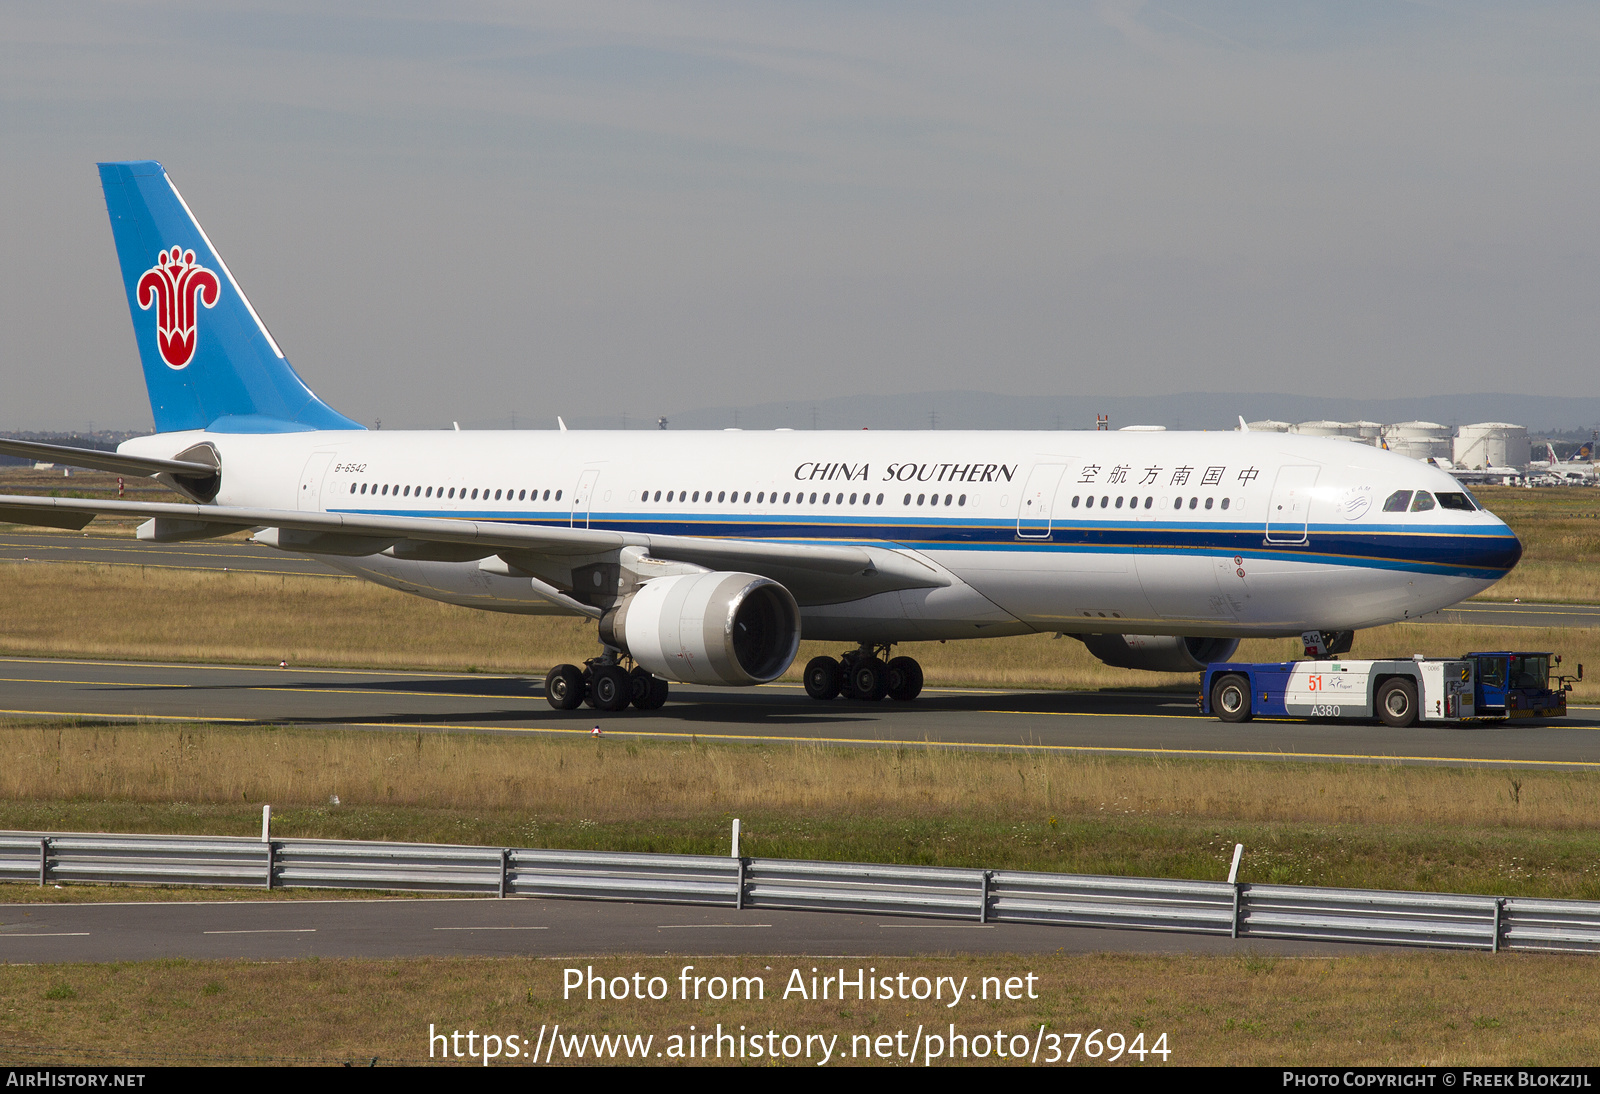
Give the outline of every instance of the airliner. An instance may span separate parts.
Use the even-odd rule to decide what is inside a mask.
[[[1519,561],[1520,541],[1449,474],[1406,457],[1336,439],[1256,432],[508,431],[370,431],[326,404],[301,380],[159,162],[101,163],[99,170],[157,433],[124,442],[115,453],[3,440],[0,452],[155,478],[190,500],[178,503],[0,496],[0,521],[80,529],[99,515],[142,516],[138,539],[163,544],[253,530],[257,542],[318,557],[349,573],[407,593],[494,612],[583,615],[596,621],[597,646],[550,670],[544,685],[555,708],[656,709],[666,701],[669,682],[738,687],[772,682],[790,667],[803,637],[844,644],[841,656],[812,658],[802,676],[814,699],[914,700],[923,685],[920,665],[892,651],[897,643],[1050,633],[1072,635],[1108,665],[1185,672],[1231,656],[1241,637],[1307,635],[1334,654],[1349,649],[1354,631],[1423,615],[1489,588]]]

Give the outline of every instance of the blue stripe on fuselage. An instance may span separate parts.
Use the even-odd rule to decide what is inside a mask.
[[[790,519],[712,514],[699,517],[637,513],[590,514],[586,527],[649,534],[906,548],[928,551],[1022,551],[1032,553],[1114,554],[1152,552],[1177,555],[1270,557],[1289,561],[1395,570],[1484,579],[1502,578],[1519,561],[1522,546],[1514,535],[1477,526],[1371,527],[1355,531],[1346,526],[1312,526],[1306,543],[1267,542],[1260,526],[1158,521],[1057,525],[1048,536],[1019,538],[1014,522],[999,523],[972,518],[926,518],[892,523],[880,517],[839,515]],[[571,511],[539,512],[338,509],[329,511],[362,515],[390,515],[569,527]]]

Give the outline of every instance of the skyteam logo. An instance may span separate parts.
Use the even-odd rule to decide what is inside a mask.
[[[153,306],[157,308],[158,344],[162,359],[173,370],[182,370],[192,361],[196,347],[196,331],[197,304],[214,307],[220,296],[220,282],[214,272],[195,263],[195,252],[174,246],[159,253],[157,264],[142,275],[136,287],[136,299],[141,309],[148,310]]]

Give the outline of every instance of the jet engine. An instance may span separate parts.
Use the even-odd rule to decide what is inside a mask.
[[[771,681],[783,673],[797,655],[800,636],[800,613],[795,599],[783,585],[755,574],[732,572],[703,572],[650,579],[599,620],[600,640],[626,651],[637,663],[655,675],[682,682],[724,686],[754,685]]]
[[[1092,634],[1078,636],[1093,655],[1106,664],[1117,667],[1165,672],[1201,672],[1211,663],[1229,660],[1239,645],[1239,639],[1204,637]]]

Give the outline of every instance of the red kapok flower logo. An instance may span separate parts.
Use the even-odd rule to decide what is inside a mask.
[[[170,367],[176,370],[188,366],[195,352],[197,303],[207,308],[215,306],[220,296],[220,283],[215,273],[195,263],[195,252],[174,246],[159,253],[156,265],[143,274],[136,287],[136,299],[141,309],[157,308],[158,344],[162,359]]]

